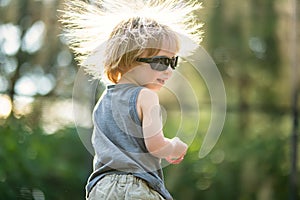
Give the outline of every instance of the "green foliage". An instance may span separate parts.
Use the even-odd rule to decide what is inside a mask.
[[[178,166],[170,166],[165,169],[166,179],[167,185],[177,199],[225,199],[260,199],[265,200],[269,199],[276,200],[285,199],[289,194],[289,166],[290,159],[289,151],[290,139],[283,132],[285,128],[281,129],[279,122],[276,129],[270,126],[266,126],[260,129],[253,124],[250,120],[248,125],[254,128],[238,132],[239,125],[237,126],[238,119],[236,115],[229,114],[227,118],[227,122],[222,135],[218,143],[210,154],[203,159],[198,159],[198,151],[192,149],[200,149],[201,144],[201,140],[196,139],[192,145],[184,161]],[[268,120],[273,120],[271,115],[258,116],[264,123],[268,123]]]
[[[44,195],[45,199],[83,199],[85,194],[84,187],[91,168],[91,156],[84,148],[77,134],[76,129],[72,128],[60,131],[53,135],[47,135],[38,127],[27,127],[23,120],[17,120],[11,117],[0,129],[2,138],[0,141],[0,187],[1,199],[34,199],[38,195]]]

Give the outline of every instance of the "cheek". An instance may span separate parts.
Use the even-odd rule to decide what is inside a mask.
[[[151,82],[156,79],[157,79],[157,74],[152,72],[147,72],[149,73],[144,73],[143,75],[143,79],[146,81]]]
[[[163,72],[152,70],[150,66],[143,66],[135,69],[135,72],[136,76],[141,84],[145,84],[150,83],[154,81],[162,75],[160,74],[165,72]]]
[[[159,72],[159,71],[152,70],[151,67],[145,67],[145,69],[140,73],[143,74],[144,77],[153,78],[157,77],[157,75],[158,77],[160,73]]]
[[[149,75],[152,79],[156,79],[161,77],[161,74],[162,72],[151,70],[153,71],[149,72]]]
[[[152,70],[147,72],[146,72],[142,74],[141,73],[140,80],[142,83],[142,85],[152,84],[153,83],[157,81],[158,80],[155,80],[159,78],[159,74],[156,72]]]

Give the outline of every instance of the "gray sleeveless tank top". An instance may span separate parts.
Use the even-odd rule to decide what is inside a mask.
[[[92,141],[95,153],[93,165],[94,170],[89,179],[86,187],[87,191],[87,197],[91,190],[101,178],[108,174],[114,173],[121,174],[131,174],[144,180],[148,183],[149,186],[158,192],[164,197],[169,200],[173,199],[170,194],[164,186],[163,175],[160,163],[160,159],[151,155],[146,148],[143,137],[142,127],[142,123],[138,116],[136,105],[138,95],[142,88],[133,84],[119,84],[108,86],[105,92],[99,100],[94,109],[93,116],[94,127]]]

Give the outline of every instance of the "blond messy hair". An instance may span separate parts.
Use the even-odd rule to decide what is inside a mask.
[[[142,0],[95,0],[91,1],[75,0],[71,1],[65,1],[63,9],[59,11],[60,15],[59,20],[62,24],[64,29],[63,36],[67,43],[74,53],[80,67],[93,79],[100,79],[106,84],[113,82],[117,82],[122,75],[132,67],[135,66],[135,57],[145,53],[153,54],[157,53],[152,49],[161,49],[160,48],[175,50],[179,49],[179,40],[180,42],[180,50],[177,55],[184,56],[191,54],[202,40],[202,25],[199,21],[195,11],[201,9],[201,2],[193,0]],[[105,77],[110,77],[111,82]]]
[[[127,72],[134,67],[138,65],[136,59],[143,54],[145,56],[149,57],[157,55],[160,50],[163,50],[174,53],[174,54],[179,51],[179,41],[176,33],[167,26],[158,23],[153,19],[137,17],[134,17],[127,20],[120,22],[112,31],[108,40],[105,52],[104,67],[104,73],[109,80],[114,83],[118,83],[119,79]]]

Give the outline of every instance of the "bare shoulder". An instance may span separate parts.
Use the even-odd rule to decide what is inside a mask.
[[[143,88],[140,92],[138,98],[138,104],[142,106],[142,107],[145,106],[155,105],[159,104],[159,99],[157,93],[147,88]]]

